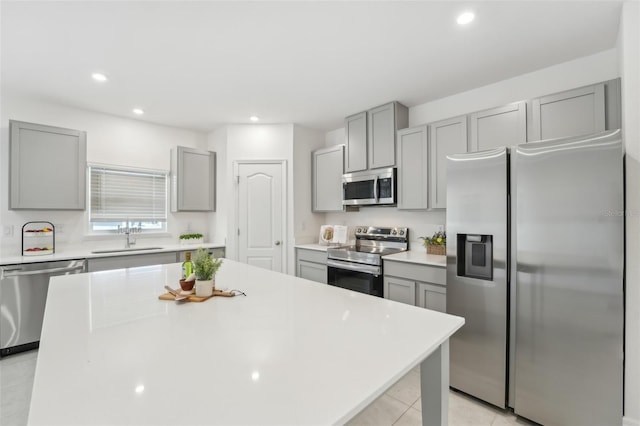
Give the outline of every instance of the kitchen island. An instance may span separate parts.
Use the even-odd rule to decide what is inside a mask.
[[[463,325],[464,319],[225,260],[216,278],[216,287],[240,290],[247,294],[230,298],[216,297],[199,304],[157,300],[167,284],[177,288],[181,265],[173,264],[55,277],[51,279],[29,415],[29,425],[79,424],[148,425],[166,424],[277,425],[343,424],[354,416],[416,366],[421,363],[423,424],[447,424],[448,395],[448,338]]]

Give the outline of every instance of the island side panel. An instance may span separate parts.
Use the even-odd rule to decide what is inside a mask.
[[[423,426],[448,425],[448,408],[449,386],[449,341],[447,340],[421,363],[421,387],[422,409],[422,422]]]

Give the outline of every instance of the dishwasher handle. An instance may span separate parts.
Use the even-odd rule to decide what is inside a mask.
[[[28,271],[23,271],[12,269],[2,269],[2,277],[10,278],[13,277],[47,274],[70,272],[82,269],[85,267],[84,263],[75,266],[67,267],[54,268],[48,269],[44,269]]]

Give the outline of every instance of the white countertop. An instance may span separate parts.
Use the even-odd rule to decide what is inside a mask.
[[[75,259],[86,259],[147,254],[169,252],[196,250],[200,247],[209,248],[222,248],[226,245],[217,243],[209,243],[189,245],[173,244],[154,244],[150,241],[148,244],[137,246],[133,248],[154,247],[161,247],[160,249],[148,250],[122,251],[107,253],[92,253],[92,251],[103,249],[97,247],[91,248],[82,248],[56,251],[56,253],[49,255],[19,256],[21,255],[6,255],[0,254],[0,265],[17,264],[45,262]],[[116,248],[106,247],[104,249],[112,249],[116,250]]]
[[[216,287],[243,290],[248,296],[216,297],[202,303],[178,304],[157,299],[165,284],[177,286],[181,265],[173,264],[53,277],[50,284],[29,415],[29,425],[150,424],[215,424],[234,425],[264,424],[281,425],[341,424],[354,416],[410,370],[439,348],[465,322],[462,318],[317,283],[226,260],[216,277]]]
[[[341,247],[348,246],[353,244],[353,242],[348,242],[344,244],[337,244],[325,245],[316,243],[306,244],[297,244],[294,246],[295,248],[312,250],[325,252],[330,248],[336,248]]]
[[[414,249],[394,254],[383,256],[383,260],[413,263],[439,267],[446,267],[446,256],[427,254],[424,248]]]
[[[323,245],[316,243],[312,243],[310,244],[298,244],[294,246],[297,249],[304,249],[318,251],[326,252],[328,248],[332,247],[336,247],[334,246]]]

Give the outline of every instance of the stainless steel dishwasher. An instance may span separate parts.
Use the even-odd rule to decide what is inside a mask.
[[[39,344],[50,277],[55,276],[80,273],[85,271],[85,259],[48,262],[43,262],[8,265],[0,267],[0,357],[28,350],[37,348]]]

